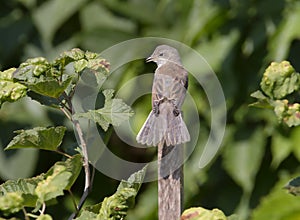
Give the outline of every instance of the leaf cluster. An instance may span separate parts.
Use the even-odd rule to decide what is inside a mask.
[[[294,70],[294,69],[288,61],[284,61],[280,63],[272,62],[269,66],[264,73],[261,83],[260,83],[263,94],[261,91],[257,91],[251,94],[252,97],[257,98],[257,102],[252,104],[251,106],[273,109],[279,121],[285,123],[290,127],[300,125],[300,111],[299,96],[300,78],[300,74]]]

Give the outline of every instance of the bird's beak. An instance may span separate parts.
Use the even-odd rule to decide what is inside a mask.
[[[150,62],[154,60],[153,59],[150,55],[150,57],[146,58],[146,62]]]

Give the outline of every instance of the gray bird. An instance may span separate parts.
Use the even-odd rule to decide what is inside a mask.
[[[187,128],[183,120],[182,115],[181,108],[184,101],[188,84],[188,72],[183,68],[178,51],[174,48],[166,45],[161,45],[156,48],[151,56],[145,60],[148,62],[154,61],[157,65],[157,69],[155,71],[152,89],[152,110],[137,136],[136,139],[138,143],[145,144],[149,146],[156,146],[160,143],[164,143],[166,146],[177,145],[190,141],[190,136]]]

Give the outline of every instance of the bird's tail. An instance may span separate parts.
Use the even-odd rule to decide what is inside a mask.
[[[160,112],[156,115],[152,110],[147,119],[138,134],[136,138],[137,142],[149,146],[157,146],[160,142],[164,142],[168,146],[172,145],[172,146],[181,144],[190,141],[190,136],[187,128],[183,120],[181,113],[178,115],[174,115],[173,110],[173,106],[165,106],[164,109],[161,105]]]

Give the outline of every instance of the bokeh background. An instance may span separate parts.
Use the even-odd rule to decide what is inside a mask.
[[[300,1],[294,0],[157,0],[0,0],[0,70],[16,67],[27,58],[41,56],[51,60],[65,50],[77,47],[95,52],[99,52],[120,42],[139,37],[162,37],[179,41],[196,50],[206,59],[216,73],[223,88],[227,106],[227,117],[226,134],[220,151],[211,163],[203,169],[199,169],[198,162],[202,151],[196,149],[185,165],[185,207],[201,206],[209,209],[218,208],[224,211],[226,215],[238,214],[240,220],[249,219],[295,220],[300,218],[300,199],[289,194],[281,188],[293,177],[299,175],[300,145],[300,128],[288,128],[279,123],[271,110],[253,108],[248,105],[255,101],[249,95],[259,88],[259,84],[265,68],[273,61],[289,60],[298,72],[300,68],[299,56],[300,44]],[[0,181],[36,175],[47,170],[61,156],[50,152],[30,150],[2,152],[14,135],[13,131],[18,129],[63,124],[69,128],[63,146],[76,146],[76,141],[70,124],[59,111],[47,108],[27,99],[23,99],[15,103],[5,103],[0,110]],[[127,220],[149,220],[157,219],[157,183],[153,182],[143,185],[137,198],[136,205],[129,213]],[[108,133],[103,135],[111,150],[125,159],[139,162],[153,159],[156,150],[142,150],[132,149],[121,141],[111,128]],[[190,94],[198,94],[201,98],[197,99],[197,106],[201,123],[201,132],[199,136],[199,143],[206,138],[210,130],[210,117],[209,106],[201,86],[191,77],[189,90]],[[93,191],[86,204],[93,204],[114,193],[118,184],[117,181],[96,172]],[[125,81],[139,74],[154,71],[154,64],[145,64],[144,60],[137,60],[122,68],[122,73],[115,77],[106,87],[118,88]],[[57,204],[49,207],[48,211],[57,219],[64,219],[73,211],[70,197],[59,199]],[[134,107],[146,116],[150,109],[150,97],[143,97]],[[79,198],[83,185],[83,174],[72,189]],[[136,122],[139,126],[144,122],[140,119]]]

